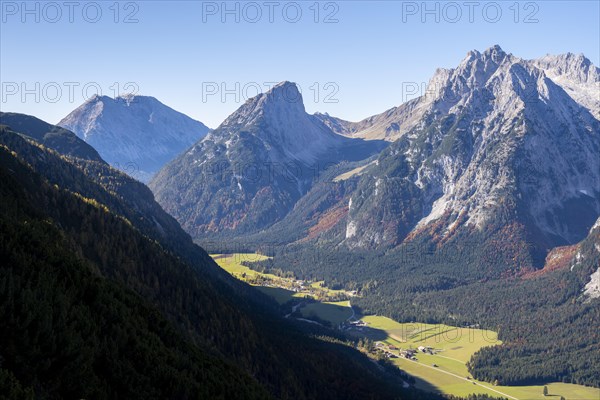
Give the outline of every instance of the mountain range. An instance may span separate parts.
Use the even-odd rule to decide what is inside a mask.
[[[593,93],[600,83],[599,71],[583,56],[566,55],[525,61],[494,46],[483,52],[471,51],[455,69],[437,69],[424,96],[354,125],[322,114],[306,115],[295,85],[285,81],[268,93],[252,98],[214,131],[160,171],[150,185],[160,203],[196,238],[221,234],[241,237],[263,232],[262,238],[291,242],[306,240],[331,242],[351,248],[373,249],[394,247],[420,236],[432,237],[439,246],[463,234],[483,243],[497,242],[510,237],[512,253],[517,252],[523,256],[509,266],[516,270],[541,267],[550,248],[582,241],[600,213],[600,127],[593,97],[573,94],[579,86]],[[370,150],[348,157],[347,146],[361,148],[372,142],[383,146],[381,140],[351,141],[376,137],[393,142],[374,157]],[[325,179],[307,179],[305,170],[319,170],[322,178],[330,166],[340,174]],[[296,167],[292,173],[265,173],[268,169],[292,164]],[[287,238],[276,227],[295,226],[294,235]]]
[[[0,257],[10,262],[0,270],[0,308],[0,336],[11,338],[0,351],[0,383],[25,398],[115,398],[377,398],[438,399],[406,385],[407,375],[382,363],[375,363],[350,347],[342,332],[281,317],[283,306],[220,269],[205,250],[221,254],[248,250],[274,256],[248,266],[353,292],[352,305],[354,313],[385,315],[404,322],[425,321],[457,326],[479,326],[497,331],[503,344],[480,349],[466,365],[473,378],[505,385],[526,385],[560,381],[600,386],[599,341],[596,322],[600,313],[600,70],[583,55],[568,54],[525,60],[494,46],[483,51],[471,50],[455,68],[436,70],[422,96],[356,123],[321,113],[307,114],[298,86],[287,80],[247,101],[213,130],[148,96],[93,97],[54,126],[29,115],[0,112],[0,236]]]
[[[408,130],[379,156],[378,160],[361,172],[357,190],[347,196],[349,207],[344,240],[350,246],[397,245],[409,235],[414,236],[423,232],[434,233],[441,240],[447,240],[462,229],[479,231],[483,229],[494,230],[494,223],[505,228],[511,227],[526,241],[543,249],[577,242],[584,237],[600,212],[600,124],[588,109],[579,103],[531,62],[523,61],[494,47],[483,53],[471,52],[455,70],[439,70],[430,82],[429,97],[416,99],[419,123]]]
[[[335,132],[346,136],[394,141],[416,126],[425,114],[429,112],[433,102],[438,102],[442,100],[451,104],[457,100],[455,91],[444,91],[449,79],[456,79],[457,75],[467,62],[481,59],[486,56],[495,57],[499,60],[505,56],[505,52],[497,45],[489,48],[482,55],[477,49],[470,52],[456,69],[437,69],[428,83],[423,95],[384,112],[364,119],[358,122],[352,122],[344,120],[321,113],[315,114]],[[600,75],[599,68],[595,66],[582,54],[567,53],[562,55],[547,55],[538,59],[530,60],[519,59],[510,54],[512,61],[518,61],[522,65],[536,68],[541,71],[557,85],[567,92],[574,100],[589,111],[596,119],[600,119],[600,98],[598,94],[600,90]],[[524,98],[536,99],[533,86],[525,84],[518,90]],[[472,76],[471,81],[477,77]]]

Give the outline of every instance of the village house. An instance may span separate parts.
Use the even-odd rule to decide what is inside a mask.
[[[412,359],[416,353],[416,351],[411,349],[407,349],[409,350],[401,350],[400,353],[401,356],[407,359]]]
[[[418,349],[421,352],[426,353],[433,354],[433,349],[431,347],[423,346],[419,346]]]

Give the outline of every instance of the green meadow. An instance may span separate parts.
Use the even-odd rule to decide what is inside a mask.
[[[362,320],[368,324],[359,334],[388,345],[393,345],[400,349],[417,349],[421,346],[433,348],[433,355],[421,352],[417,352],[415,361],[400,357],[392,359],[397,366],[417,379],[416,386],[422,389],[460,396],[465,396],[472,393],[478,393],[520,400],[555,399],[559,400],[561,395],[568,400],[600,400],[600,389],[564,383],[547,383],[549,396],[543,396],[543,385],[535,386],[502,386],[474,380],[468,372],[466,363],[477,350],[483,347],[502,344],[493,331],[470,328],[461,328],[438,324],[410,323],[399,323],[386,317],[378,316],[365,316]]]
[[[300,309],[300,311],[303,317],[308,319],[315,318],[322,320],[329,321],[334,328],[351,317],[352,317],[353,313],[348,300],[339,302],[317,302],[308,304]]]
[[[281,305],[293,300],[308,298],[318,300],[317,294],[322,293],[330,295],[337,295],[346,293],[342,290],[334,290],[322,286],[322,282],[313,282],[306,285],[304,290],[298,292],[288,289],[297,282],[293,279],[280,277],[272,274],[257,272],[243,265],[242,262],[260,261],[268,258],[267,257],[251,253],[238,253],[225,255],[218,254],[212,256],[219,266],[238,279],[254,284],[257,278],[263,278],[270,286],[256,284],[257,289],[270,296]],[[346,301],[331,302],[325,301],[309,302],[298,310],[303,318],[327,321],[334,327],[345,321],[353,315],[350,303]]]

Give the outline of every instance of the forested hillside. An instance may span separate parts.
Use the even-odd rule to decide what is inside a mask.
[[[10,154],[5,147],[0,152],[0,256],[3,261],[0,284],[0,334],[3,344],[0,353],[0,387],[7,398],[84,398],[107,399],[122,398],[137,399],[160,398],[269,398],[268,393],[252,378],[238,367],[220,360],[216,355],[189,342],[152,305],[130,290],[99,275],[92,264],[78,257],[72,250],[67,236],[36,208],[34,201],[45,200],[65,210],[77,209],[101,216],[105,211],[82,199],[51,187]],[[36,198],[31,198],[32,191],[38,192]],[[230,381],[236,381],[236,387],[231,386]]]
[[[16,113],[8,113],[0,112],[0,125],[10,126],[16,131],[26,135],[50,148],[55,150],[63,154],[87,160],[103,162],[97,151],[92,147],[79,138],[72,132],[63,128],[49,124],[35,117]]]
[[[13,262],[2,268],[2,308],[10,323],[3,326],[3,334],[13,344],[2,351],[3,384],[48,398],[81,397],[131,398],[128,393],[147,382],[149,387],[137,391],[141,398],[159,398],[171,388],[171,398],[228,398],[232,379],[241,398],[247,393],[260,397],[266,393],[275,398],[419,398],[419,392],[401,390],[401,384],[354,350],[343,345],[310,338],[304,328],[289,324],[275,313],[275,304],[245,284],[234,281],[223,273],[181,231],[179,243],[164,233],[169,229],[176,233],[177,225],[169,226],[169,217],[153,209],[152,196],[144,197],[144,187],[140,185],[141,196],[136,198],[136,187],[123,175],[102,163],[64,157],[3,127],[0,133],[2,152],[3,238],[3,251]],[[113,377],[103,375],[99,370],[109,364]],[[199,384],[205,391],[195,392]],[[125,388],[119,382],[132,383]]]

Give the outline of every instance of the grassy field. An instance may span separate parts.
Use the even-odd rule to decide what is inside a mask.
[[[238,279],[248,282],[258,277],[267,278],[274,286],[256,286],[259,290],[275,299],[279,304],[283,304],[295,298],[303,298],[304,294],[292,291],[283,287],[276,287],[290,285],[291,279],[282,278],[272,274],[257,272],[241,264],[243,262],[253,262],[268,259],[268,257],[252,253],[236,253],[234,254],[215,254],[211,255],[218,265]]]
[[[243,262],[261,261],[268,257],[250,253],[238,253],[225,255],[217,254],[212,256],[219,266],[237,278],[252,283],[258,277],[266,278],[271,286],[266,286],[256,285],[257,289],[270,296],[280,304],[284,304],[292,300],[299,300],[305,298],[309,298],[318,299],[318,294],[337,295],[345,293],[343,290],[335,290],[327,288],[321,286],[322,282],[313,282],[306,286],[306,290],[297,292],[286,288],[297,284],[295,279],[284,278],[271,274],[257,272],[241,264]],[[331,302],[317,302],[307,304],[299,310],[303,318],[310,319],[318,319],[330,322],[334,328],[349,318],[353,313],[349,301]]]
[[[473,393],[479,393],[512,399],[531,400],[554,398],[558,400],[562,396],[569,400],[600,400],[600,390],[572,384],[548,383],[549,396],[543,396],[543,386],[495,386],[488,383],[473,380],[468,372],[465,363],[471,358],[472,354],[482,347],[501,344],[495,332],[480,329],[460,328],[443,325],[412,323],[399,323],[385,317],[375,316],[367,316],[361,319],[369,324],[359,333],[374,340],[403,349],[416,349],[421,346],[434,348],[434,355],[418,352],[416,361],[395,357],[393,361],[402,369],[417,379],[417,387],[427,390],[463,396]]]
[[[360,175],[361,173],[369,164],[362,166],[341,174],[333,179],[334,182],[337,182],[346,180],[356,175]]]
[[[349,301],[342,301],[340,302],[319,302],[311,303],[300,309],[300,311],[303,317],[308,319],[316,317],[319,319],[331,322],[332,326],[335,327],[350,318],[353,314]]]
[[[328,295],[344,294],[347,292],[343,290],[338,290],[325,287],[321,285],[325,282],[323,281],[318,281],[316,282],[311,282],[310,287],[314,289],[319,291],[323,291]]]
[[[453,327],[439,324],[409,323],[400,324],[386,317],[372,316],[361,318],[372,328],[384,330],[388,336],[387,342],[401,348],[417,348],[421,346],[431,347],[439,351],[439,354],[451,359],[457,360],[462,363],[466,363],[474,352],[485,346],[501,344],[495,332],[485,330]]]
[[[225,255],[221,254],[215,254],[210,256],[217,262],[217,264],[222,268],[237,277],[245,274],[250,277],[253,277],[261,275],[275,279],[280,277],[270,274],[263,274],[253,270],[241,264],[243,262],[255,262],[264,260],[270,258],[268,257],[252,253],[237,253],[235,254],[229,254]]]

